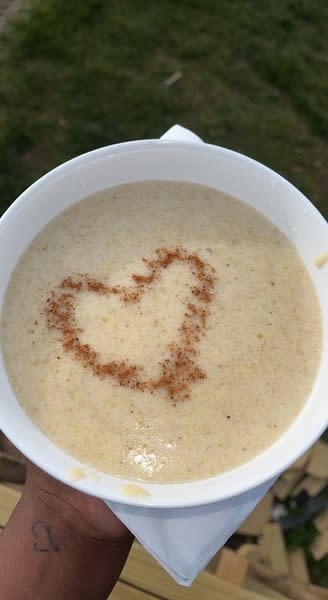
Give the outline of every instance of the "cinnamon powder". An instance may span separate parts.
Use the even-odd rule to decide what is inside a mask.
[[[191,253],[182,247],[171,249],[165,248],[157,249],[155,259],[143,258],[149,272],[145,275],[132,274],[133,285],[127,286],[110,286],[87,275],[67,276],[50,293],[43,310],[49,330],[55,330],[59,336],[65,351],[72,353],[76,360],[80,361],[84,368],[91,368],[95,376],[102,379],[109,377],[115,379],[119,385],[142,392],[147,391],[153,392],[161,390],[174,402],[190,398],[192,384],[205,378],[207,374],[196,364],[199,343],[206,330],[210,304],[214,296],[215,284],[215,270],[195,253]],[[175,341],[169,344],[167,356],[160,364],[160,373],[158,378],[142,378],[142,367],[132,364],[127,360],[115,360],[104,363],[100,361],[97,351],[88,344],[82,344],[79,337],[82,332],[75,319],[75,302],[79,293],[92,292],[101,295],[119,295],[122,302],[126,304],[138,302],[154,283],[160,279],[162,271],[175,262],[185,263],[194,276],[195,284],[190,287],[190,295],[185,300],[186,310]]]

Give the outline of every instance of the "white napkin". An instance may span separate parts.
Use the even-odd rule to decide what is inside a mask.
[[[258,503],[273,484],[275,478],[258,487],[234,498],[198,507],[174,509],[154,509],[115,504],[108,501],[106,503],[142,544],[178,583],[189,587],[197,575],[208,563],[215,553],[220,549]]]
[[[220,549],[258,503],[273,484],[275,478],[256,488],[234,498],[198,507],[173,509],[155,509],[122,505],[104,501],[117,516],[129,529],[141,543],[178,583],[187,586],[191,585],[196,576],[208,563],[215,553]],[[192,132],[178,125],[174,125],[163,135],[161,139],[202,143],[201,139]]]

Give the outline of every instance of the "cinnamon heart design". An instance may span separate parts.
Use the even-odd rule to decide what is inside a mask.
[[[173,401],[189,399],[191,394],[191,384],[205,378],[207,374],[197,365],[198,345],[206,330],[210,305],[214,295],[216,277],[214,268],[202,259],[195,253],[191,253],[182,247],[171,249],[163,248],[157,249],[155,258],[142,258],[149,272],[145,275],[131,274],[132,284],[129,286],[110,286],[87,275],[68,275],[50,293],[43,311],[46,318],[47,327],[57,333],[65,351],[70,353],[86,368],[92,369],[94,375],[102,379],[109,377],[115,380],[118,384],[140,392],[149,391],[153,393],[160,389]],[[139,302],[141,298],[161,277],[162,271],[175,262],[183,263],[191,270],[195,283],[190,289],[190,293],[184,302],[186,308],[176,339],[168,344],[167,356],[160,364],[160,372],[157,378],[144,379],[142,366],[130,362],[128,357],[124,360],[113,360],[105,363],[100,360],[96,349],[87,344],[81,344],[80,335],[83,330],[79,327],[75,317],[75,304],[78,295],[86,291],[108,296],[117,295],[124,305]]]

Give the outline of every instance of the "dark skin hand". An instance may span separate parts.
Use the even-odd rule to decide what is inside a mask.
[[[0,583],[1,597],[13,600],[88,600],[103,600],[107,599],[119,576],[128,555],[133,539],[132,535],[101,500],[88,496],[65,485],[49,476],[30,462],[27,468],[27,478],[22,497],[8,523],[0,537]]]

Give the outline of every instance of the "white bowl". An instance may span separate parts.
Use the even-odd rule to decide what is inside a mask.
[[[149,493],[148,497],[135,499],[122,494],[121,488],[130,481],[104,474],[97,479],[87,477],[75,482],[69,480],[68,475],[72,467],[86,467],[58,448],[43,435],[27,417],[16,399],[8,379],[1,354],[0,359],[0,427],[18,448],[35,463],[59,480],[90,494],[122,504],[156,507],[183,507],[201,505],[236,496],[256,487],[278,475],[303,453],[320,435],[328,425],[327,395],[328,388],[328,264],[319,269],[315,265],[316,258],[328,249],[328,224],[306,197],[292,185],[276,173],[259,163],[238,153],[213,145],[175,141],[163,139],[129,142],[110,146],[87,153],[61,165],[37,181],[16,200],[0,220],[0,312],[8,283],[17,262],[36,234],[61,211],[86,196],[105,188],[135,181],[150,180],[176,180],[201,183],[235,196],[257,209],[282,230],[297,248],[310,274],[318,295],[322,312],[323,350],[319,369],[310,395],[303,409],[289,429],[268,449],[249,462],[233,470],[209,479],[179,484],[161,484],[141,483],[142,487]]]

